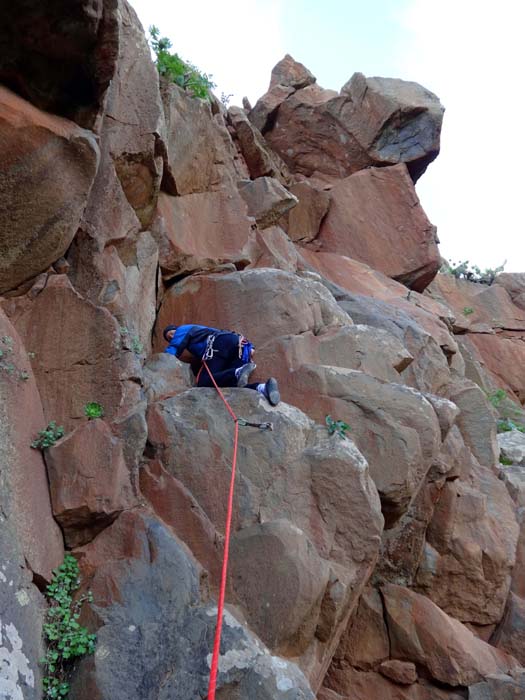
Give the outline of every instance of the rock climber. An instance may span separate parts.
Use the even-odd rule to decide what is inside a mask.
[[[197,376],[197,387],[213,387],[213,382],[202,364],[204,359],[218,386],[223,387],[242,387],[256,390],[266,398],[273,407],[279,403],[280,397],[277,380],[271,376],[265,383],[248,383],[249,376],[256,369],[256,364],[252,362],[254,350],[253,346],[243,335],[230,331],[192,324],[184,325],[169,325],[164,328],[163,336],[168,344],[164,352],[174,355],[181,361],[191,364],[193,373]]]

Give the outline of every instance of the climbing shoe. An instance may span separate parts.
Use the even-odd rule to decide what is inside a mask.
[[[266,383],[264,392],[267,399],[272,406],[278,405],[280,401],[280,395],[277,380],[271,376]]]
[[[248,384],[248,380],[250,375],[256,368],[256,364],[251,362],[246,364],[241,367],[236,371],[237,383],[237,387],[243,388]]]

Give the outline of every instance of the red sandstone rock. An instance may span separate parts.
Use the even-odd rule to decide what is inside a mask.
[[[236,180],[243,175],[235,171],[235,150],[221,115],[213,115],[209,101],[192,98],[186,91],[174,84],[163,85],[162,93],[166,115],[167,143],[167,166],[169,175],[173,180],[173,188],[168,188],[169,193],[181,195],[216,190],[223,187],[234,188]]]
[[[417,674],[415,664],[411,662],[406,662],[397,660],[393,660],[383,661],[379,667],[379,671],[382,675],[391,680],[402,685],[411,685],[417,681]]]
[[[318,623],[323,595],[328,584],[329,564],[321,559],[314,546],[301,530],[287,520],[272,520],[244,528],[234,535],[231,545],[230,568],[231,585],[251,627],[268,647],[288,657],[301,655],[311,643]]]
[[[284,231],[277,226],[272,226],[261,231],[257,229],[255,240],[255,244],[252,250],[252,256],[253,262],[246,268],[273,268],[291,272],[296,272],[298,263],[298,254],[296,249]]]
[[[0,80],[39,108],[69,118],[87,128],[92,128],[94,124],[110,81],[114,76],[119,40],[119,12],[124,4],[114,0],[108,0],[94,4],[62,2],[40,2],[29,0],[19,12],[10,14],[2,29],[2,55],[0,59]]]
[[[293,242],[304,243],[311,241],[317,237],[322,222],[328,211],[330,202],[330,194],[314,185],[311,181],[306,180],[289,187],[290,191],[298,200],[298,204],[289,212],[285,216],[282,223]]]
[[[239,191],[248,208],[248,216],[255,218],[259,228],[264,229],[275,224],[282,216],[297,204],[297,198],[281,185],[279,181],[274,178],[266,177],[261,177],[254,180],[241,180],[238,184]]]
[[[405,161],[414,182],[424,173],[429,163],[433,161],[439,153],[440,143],[440,133],[444,110],[437,97],[417,83],[389,78],[366,78],[362,73],[355,73],[342,89],[340,94],[350,96],[351,107],[348,111],[347,127],[376,163],[390,164]]]
[[[484,625],[497,622],[502,616],[510,584],[510,574],[514,564],[518,530],[511,499],[503,485],[490,470],[478,466],[473,468],[471,474],[457,481],[447,483],[442,491],[427,533],[427,543],[417,576],[418,588],[449,614],[463,621]]]
[[[408,659],[425,667],[434,679],[452,686],[473,684],[493,673],[505,673],[518,667],[518,662],[512,657],[492,647],[478,639],[465,627],[459,622],[448,616],[428,599],[399,586],[388,584],[382,588],[391,643],[391,654],[393,658]]]
[[[42,405],[29,359],[18,334],[1,309],[0,311],[0,449],[2,456],[2,491],[1,506],[3,530],[12,529],[16,535],[18,547],[26,565],[40,581],[50,581],[52,570],[61,563],[63,556],[63,543],[62,536],[52,514],[49,496],[45,464],[41,452],[31,448],[31,443],[46,426]],[[8,544],[1,555],[8,557]],[[7,586],[4,573],[2,584]]]
[[[136,503],[132,490],[129,473],[124,460],[121,442],[113,436],[107,424],[101,419],[89,421],[77,428],[48,450],[46,454],[53,512],[64,532],[66,543],[70,547],[81,546],[92,540],[99,532],[110,524],[123,511]]]
[[[373,168],[355,174],[330,189],[331,204],[327,215],[322,224],[318,239],[323,251],[346,255],[366,264],[420,292],[431,282],[440,267],[441,261],[436,238],[436,229],[429,221],[420,205],[412,182],[404,165],[388,168]]]
[[[504,287],[511,297],[513,303],[521,309],[525,311],[525,273],[500,273],[497,277],[495,281],[496,284]]]
[[[319,696],[331,700],[369,700],[379,698],[383,700],[463,700],[462,692],[457,693],[449,690],[445,690],[430,683],[422,681],[408,686],[402,686],[389,680],[378,673],[372,672],[361,672],[350,669],[342,669],[332,668],[326,682],[332,688],[337,689],[337,693],[323,689],[323,692],[332,692],[334,695]]]
[[[297,90],[305,87],[315,82],[316,78],[304,65],[296,61],[287,53],[284,58],[275,65],[271,73],[270,89],[277,85],[281,85],[293,88]]]
[[[110,153],[124,193],[144,227],[148,225],[153,216],[162,177],[165,148],[162,141],[165,131],[165,121],[158,83],[158,74],[151,58],[151,52],[142,27],[134,10],[125,0],[118,0],[118,40],[119,52],[115,71],[105,99],[103,120],[101,131]]]
[[[345,667],[350,666],[362,670],[368,670],[374,668],[380,663],[388,658],[390,653],[390,643],[384,617],[384,611],[381,596],[375,588],[366,588],[361,596],[357,611],[341,639],[339,646],[334,656],[334,661],[337,666]]]
[[[121,350],[120,330],[116,319],[105,309],[86,301],[74,290],[66,277],[61,275],[55,275],[48,278],[47,285],[32,298],[31,294],[6,303],[5,308],[23,340],[27,350],[35,353],[33,364],[47,422],[54,420],[70,431],[79,420],[85,419],[84,407],[87,402],[96,401],[103,406],[106,418],[110,420],[117,416],[129,392],[133,395],[134,387],[126,385],[126,368],[120,365],[124,360]]]
[[[256,421],[272,420],[274,432],[241,430],[239,472],[233,522],[234,537],[240,537],[247,527],[251,533],[255,524],[285,519],[300,530],[314,546],[318,556],[329,564],[332,574],[324,587],[320,609],[310,583],[295,595],[284,582],[276,586],[280,573],[260,578],[262,597],[276,611],[293,605],[288,619],[293,621],[289,630],[279,628],[279,614],[275,619],[262,617],[259,605],[238,582],[233,584],[263,638],[275,645],[300,649],[308,676],[314,685],[320,684],[342,632],[374,565],[382,524],[377,494],[368,475],[366,462],[351,441],[328,439],[323,428],[318,428],[299,410],[285,404],[273,409],[253,391],[229,389],[226,395],[236,413]],[[223,532],[227,484],[219,475],[230,468],[231,438],[230,417],[220,409],[221,402],[213,390],[195,389],[150,406],[148,418],[150,448],[169,474],[183,484],[218,531]],[[299,560],[299,549],[286,545],[281,555],[300,570],[306,563]],[[248,567],[243,576],[257,575],[258,568]],[[317,627],[317,636],[304,632]],[[258,547],[253,556],[264,556]],[[241,576],[239,563],[234,569]],[[246,553],[242,561],[253,555]]]
[[[181,323],[196,323],[221,328],[231,328],[246,335],[256,346],[256,353],[267,344],[273,344],[275,339],[284,335],[295,335],[310,331],[319,334],[329,327],[351,324],[350,320],[323,286],[284,271],[267,269],[252,269],[228,274],[211,274],[192,277],[172,286],[164,297],[157,320],[154,348],[159,350],[166,347],[160,331],[175,319]]]
[[[244,110],[233,106],[228,109],[228,118],[235,131],[235,136],[248,169],[251,178],[257,178],[263,176],[276,177],[285,184],[291,178],[287,167],[278,155],[271,150],[257,127],[250,122]]]
[[[491,644],[499,648],[514,656],[521,664],[525,664],[525,600],[510,592],[504,616],[495,634],[491,639]]]
[[[436,96],[415,83],[383,78],[368,78],[357,72],[342,89],[341,94],[323,89],[311,82],[312,76],[290,58],[278,65],[269,90],[257,103],[248,116],[262,132],[271,147],[275,149],[294,171],[309,176],[316,172],[331,177],[342,178],[371,165],[392,165],[402,162],[406,163],[415,182],[439,151],[440,130],[444,110]]]
[[[2,233],[0,244],[0,293],[10,290],[46,269],[66,252],[78,228],[98,166],[99,150],[94,134],[64,119],[42,112],[4,88],[0,86],[0,139],[3,174],[0,183],[0,197],[3,205],[0,214],[0,229]]]
[[[249,243],[252,236],[252,222],[248,219],[246,205],[236,190],[231,192],[222,191],[191,194],[181,197],[172,197],[162,194],[159,198],[158,210],[160,215],[154,225],[153,234],[159,246],[159,258],[162,271],[167,278],[183,273],[213,268],[222,263],[229,262],[247,264],[250,260]]]
[[[158,517],[171,528],[180,539],[191,549],[192,553],[204,568],[209,572],[212,586],[217,590],[222,564],[222,538],[218,533],[197,502],[179,480],[173,477],[162,465],[158,460],[152,460],[143,466],[140,471],[140,488],[142,494],[150,504]]]

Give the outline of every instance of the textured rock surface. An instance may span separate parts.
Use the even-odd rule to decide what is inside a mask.
[[[3,173],[0,183],[0,197],[2,204],[0,211],[0,293],[10,290],[46,269],[65,253],[77,230],[98,166],[99,151],[94,134],[66,120],[40,111],[0,85],[0,157],[3,163]]]
[[[122,369],[119,365],[122,360],[120,332],[116,319],[105,309],[84,300],[73,288],[65,275],[50,276],[45,287],[34,296],[21,297],[6,308],[10,313],[12,322],[23,339],[26,348],[35,354],[33,366],[47,422],[54,420],[69,430],[76,422],[84,417],[84,405],[94,400],[103,406],[106,418],[110,419],[116,416],[124,399],[125,388],[121,376]],[[63,341],[64,337],[69,339],[67,345]],[[75,392],[69,391],[74,384]]]
[[[49,449],[46,454],[53,512],[64,532],[66,543],[69,547],[80,546],[90,541],[123,511],[135,504],[128,470],[124,458],[121,442],[111,434],[108,426],[103,420],[97,419],[88,422],[80,426]]]
[[[133,697],[138,691],[144,696],[161,699],[172,697],[198,697],[206,694],[209,671],[211,642],[217,609],[202,596],[199,583],[199,568],[181,543],[156,519],[145,514],[129,513],[122,516],[92,543],[79,551],[81,569],[94,595],[93,614],[98,623],[98,654],[82,662],[72,689],[74,697],[93,698],[93,692],[103,699]],[[233,687],[244,696],[265,700],[314,700],[304,677],[294,665],[272,657],[262,644],[229,614],[225,613],[223,652],[220,658],[218,688],[224,697],[231,697]],[[151,643],[162,638],[162,645]]]
[[[164,276],[168,278],[202,269],[212,269],[222,263],[234,263],[246,265],[250,260],[250,253],[247,245],[250,239],[252,222],[248,219],[246,205],[236,190],[231,192],[225,191],[202,192],[179,197],[173,197],[163,194],[159,197],[158,214],[153,227],[153,234],[159,245],[159,261]]]
[[[412,182],[404,165],[388,168],[371,168],[355,174],[335,185],[330,189],[331,205],[320,229],[319,240],[323,251],[349,256],[374,268],[418,291],[423,291],[435,276],[441,264],[437,244],[435,227],[430,223],[420,205]],[[385,248],[391,252],[387,257],[384,253]],[[374,235],[369,235],[372,228]]]
[[[11,700],[39,700],[43,587],[63,555],[62,535],[52,516],[43,455],[28,445],[51,419],[66,427],[66,436],[45,454],[55,513],[82,567],[83,586],[95,594],[81,621],[98,634],[96,653],[81,660],[72,675],[74,700],[164,700],[204,698],[207,690],[223,552],[234,424],[214,390],[195,388],[191,367],[164,353],[162,328],[169,323],[200,323],[242,332],[256,345],[254,381],[277,377],[283,401],[274,409],[255,391],[228,388],[224,393],[240,417],[271,423],[273,431],[241,425],[217,698],[225,700],[339,700],[512,700],[523,697],[523,601],[525,597],[525,470],[498,463],[497,418],[525,425],[523,274],[501,275],[489,286],[434,275],[440,262],[435,231],[421,208],[412,184],[437,154],[443,109],[434,95],[414,83],[355,74],[339,93],[321,88],[307,68],[288,55],[273,69],[269,91],[254,105],[228,109],[214,96],[202,101],[158,78],[140,22],[126,0],[24,2],[8,12],[0,30],[0,77],[15,94],[4,91],[0,119],[5,168],[0,273],[0,655],[0,695]],[[327,431],[326,415],[351,425],[346,440]],[[87,422],[84,407],[93,400],[103,405],[105,419]]]
[[[424,666],[434,679],[451,686],[470,685],[494,673],[507,672],[518,667],[518,662],[510,656],[493,648],[475,637],[469,630],[456,620],[449,617],[430,601],[426,598],[401,587],[390,584],[382,587],[391,642],[391,653],[394,658],[409,658]]]
[[[2,467],[0,471],[0,514],[2,525],[0,529],[8,531],[6,547],[13,551],[15,559],[11,561],[8,553],[0,561],[0,573],[3,565],[9,564],[10,571],[15,569],[15,560],[25,560],[25,567],[41,580],[50,580],[52,569],[60,563],[63,555],[63,545],[62,536],[52,516],[45,465],[41,451],[31,448],[31,443],[47,425],[30,361],[18,333],[0,309],[0,453]],[[16,573],[16,580],[23,580],[24,575]]]
[[[366,462],[351,442],[328,438],[301,411],[285,405],[272,409],[252,391],[228,390],[226,394],[237,414],[253,421],[272,421],[273,432],[257,432],[249,428],[241,429],[239,450],[244,458],[240,461],[233,529],[236,534],[232,543],[233,569],[233,601],[240,600],[259,635],[273,648],[303,654],[309,677],[321,682],[323,671],[344,628],[344,624],[375,564],[382,524],[377,493],[370,479]],[[149,442],[165,469],[191,493],[208,519],[219,532],[223,532],[227,484],[217,476],[228,467],[231,441],[230,420],[214,391],[199,388],[153,405],[149,413]],[[256,566],[246,566],[247,560],[261,563],[270,557],[265,551],[274,552],[270,558],[284,562],[265,577]],[[266,606],[276,611],[276,617],[261,615]],[[189,414],[195,417],[192,425],[185,419]],[[282,627],[284,610],[289,623]],[[298,574],[292,577],[294,567]]]
[[[500,455],[505,458],[511,460],[513,464],[525,467],[525,434],[517,430],[513,430],[508,432],[498,434],[497,438],[500,450]]]
[[[370,165],[389,165],[406,162],[415,181],[439,152],[439,138],[444,110],[436,96],[416,83],[382,78],[368,78],[357,72],[341,90],[341,94],[331,90],[324,90],[313,82],[314,77],[301,66],[288,57],[277,66],[268,92],[262,96],[250,113],[249,117],[262,132],[269,143],[283,158],[292,169],[308,176],[317,173],[333,177],[342,178]]]
[[[259,228],[264,229],[276,223],[283,215],[297,204],[297,198],[282,186],[276,178],[261,177],[254,180],[244,180],[239,182],[239,190],[248,207],[248,216],[254,217]]]

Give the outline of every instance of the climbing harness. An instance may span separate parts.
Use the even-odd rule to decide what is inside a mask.
[[[224,605],[227,577],[227,571],[229,555],[230,536],[232,515],[238,446],[238,436],[239,426],[257,427],[262,430],[273,430],[273,425],[269,423],[255,423],[237,417],[216,382],[204,358],[202,363],[209,375],[213,384],[234,422],[234,438],[232,464],[228,501],[224,543],[224,549],[216,625],[209,682],[207,700],[215,700],[216,684],[217,678]]]

